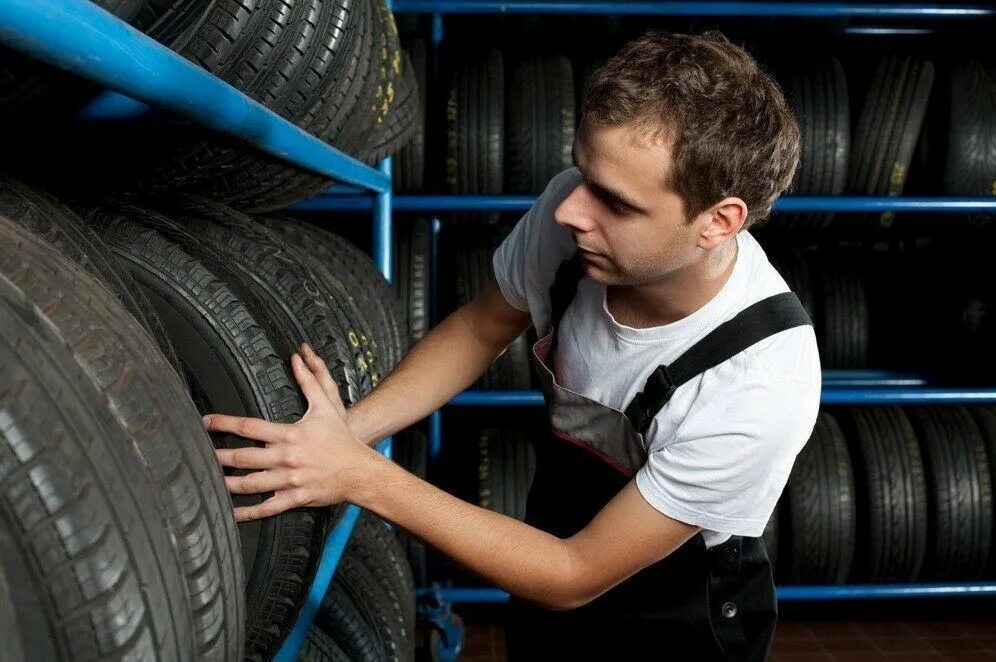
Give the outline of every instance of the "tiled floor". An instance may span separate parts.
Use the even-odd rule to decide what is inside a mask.
[[[770,657],[771,662],[852,661],[901,660],[905,662],[938,661],[972,662],[978,660],[996,661],[996,620],[986,621],[860,621],[810,622],[780,621]],[[492,625],[470,623],[467,627],[466,643],[460,659],[464,662],[498,662],[505,660],[505,644],[503,628]]]

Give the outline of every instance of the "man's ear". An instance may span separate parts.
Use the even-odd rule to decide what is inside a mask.
[[[711,207],[700,215],[703,228],[699,236],[698,247],[705,249],[712,249],[724,243],[738,233],[744,225],[748,212],[746,204],[742,199],[734,197],[728,197]]]

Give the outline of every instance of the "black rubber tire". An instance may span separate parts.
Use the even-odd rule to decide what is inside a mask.
[[[55,602],[43,617],[57,622],[60,658],[92,659],[153,652],[161,644],[163,659],[235,659],[243,648],[244,607],[240,555],[230,500],[211,447],[192,402],[146,333],[110,294],[52,248],[12,222],[0,223],[0,297],[6,347],[16,353],[3,359],[5,417],[15,416],[18,409],[31,416],[12,427],[0,453],[13,453],[2,464],[9,486],[2,494],[14,497],[1,512],[22,542],[30,541],[37,577]],[[24,464],[20,477],[10,471]]]
[[[356,292],[354,284],[332,268],[333,263],[321,247],[315,245],[298,228],[303,223],[284,217],[256,217],[258,221],[296,249],[298,259],[304,261],[321,280],[326,294],[332,301],[332,305],[343,307],[350,327],[347,336],[353,356],[354,372],[359,383],[361,396],[368,394],[386,373],[381,347],[378,341],[380,333],[374,331],[374,327],[363,304],[366,299],[355,296]]]
[[[179,352],[201,413],[217,412],[292,423],[304,413],[305,406],[289,366],[289,356],[293,353],[292,326],[281,309],[252,293],[254,285],[226,266],[228,259],[170,219],[148,210],[126,204],[90,213],[89,220],[132,273],[159,312]],[[264,520],[239,524],[245,564],[247,617],[245,656],[252,660],[270,659],[290,627],[317,567],[327,528],[334,513],[327,509],[294,509]],[[236,435],[212,435],[218,447],[244,447],[253,443]],[[235,496],[236,505],[256,504],[269,495]]]
[[[310,629],[306,640],[301,650],[298,658],[300,662],[351,662],[350,659],[334,640],[318,626],[313,625]]]
[[[71,210],[44,192],[12,178],[0,175],[0,213],[50,243],[62,254],[77,264],[112,293],[152,337],[181,380],[183,375],[179,360],[160,320],[148,301],[135,285],[128,271],[120,267],[100,238]]]
[[[975,407],[972,412],[983,436],[985,445],[991,482],[991,493],[996,495],[996,406]],[[996,577],[996,543],[991,543],[987,567],[988,577]],[[996,508],[994,508],[994,519],[993,530],[996,535]]]
[[[290,218],[283,218],[280,222],[284,223],[284,229],[298,236],[298,244],[304,246],[321,260],[327,262],[340,278],[355,288],[362,288],[356,300],[371,326],[377,346],[382,349],[383,365],[387,373],[392,370],[407,350],[408,346],[396,306],[396,299],[390,284],[379,271],[369,256],[345,238],[313,225]]]
[[[788,95],[801,130],[801,148],[800,163],[791,190],[794,195],[838,195],[844,193],[850,149],[849,101],[843,67],[837,59],[830,58],[794,72],[788,82]],[[833,219],[833,213],[801,213],[797,214],[781,214],[776,217],[778,224],[789,227],[810,229],[829,226]]]
[[[473,232],[461,233],[464,240],[456,258],[454,283],[455,287],[455,301],[458,306],[468,303],[484,292],[493,277],[492,257],[495,249],[509,232],[509,228],[485,226],[472,228]],[[531,385],[531,366],[527,338],[524,334],[515,340],[475,384],[473,388],[485,390],[518,390],[529,389]]]
[[[207,18],[217,0],[147,0],[132,22],[132,25],[154,39],[176,51],[182,50],[196,33]]]
[[[414,140],[420,120],[420,112],[418,88],[408,53],[401,52],[401,66],[402,72],[395,88],[394,100],[385,116],[382,104],[375,119],[375,123],[366,134],[366,139],[358,154],[358,159],[369,165],[375,165],[385,158],[396,153]]]
[[[307,341],[323,360],[339,389],[343,403],[352,404],[359,399],[360,387],[355,374],[348,338],[349,324],[344,307],[323,294],[318,276],[287,247],[280,237],[249,217],[224,205],[204,198],[190,196],[177,198],[170,209],[170,216],[183,225],[188,232],[209,243],[227,258],[228,264],[240,272],[244,280],[253,283],[253,290],[258,296],[267,298],[282,309],[285,316],[294,326],[294,340]]]
[[[797,296],[812,321],[817,319],[814,289],[808,264],[804,252],[797,250],[769,253],[769,260],[786,282],[789,287]]]
[[[921,579],[941,581],[978,579],[984,576],[992,537],[993,517],[992,485],[984,441],[977,425],[965,407],[927,407],[912,409],[910,415],[919,440],[925,461],[931,533]]]
[[[329,588],[316,615],[315,623],[333,639],[352,662],[379,662],[398,658],[388,647],[387,629],[396,626],[387,616],[388,610],[386,599],[367,570],[346,545]]]
[[[342,34],[342,44],[337,46],[327,74],[328,83],[322,95],[312,104],[305,108],[302,116],[292,118],[297,125],[323,139],[334,143],[336,133],[354,108],[363,82],[370,67],[372,50],[371,9],[370,0],[340,0],[339,7],[350,7],[343,15],[339,30]],[[242,167],[225,174],[218,181],[217,191],[224,191],[224,201],[240,209],[251,212],[273,211],[309,197],[329,187],[331,182],[328,178],[259,152],[243,148],[247,153],[246,161]]]
[[[413,661],[415,656],[415,638],[416,616],[415,585],[410,566],[405,555],[405,550],[394,533],[388,529],[385,522],[367,511],[362,511],[349,541],[350,548],[385,594],[388,602],[388,615],[397,618],[397,627],[388,632],[400,635],[400,639],[387,647],[397,651],[399,660]]]
[[[425,335],[428,330],[428,301],[431,235],[428,221],[423,218],[402,219],[396,224],[395,263],[393,287],[400,317],[407,332],[407,345],[411,346]]]
[[[503,428],[482,430],[478,440],[478,484],[477,501],[479,506],[524,521],[527,495],[533,479],[536,462],[532,442],[518,431]]]
[[[817,315],[815,320],[820,353],[824,368],[837,369],[863,368],[868,365],[870,348],[870,318],[866,293],[863,282],[854,266],[843,260],[825,261],[815,270],[817,289]]]
[[[418,91],[418,116],[411,141],[399,150],[393,162],[393,176],[394,190],[398,192],[411,193],[421,192],[425,186],[425,139],[426,117],[426,79],[427,51],[425,41],[416,38],[404,48],[408,54]]]
[[[378,328],[383,336],[389,370],[394,368],[409,348],[408,335],[397,306],[396,299],[390,283],[386,280],[369,255],[361,250],[348,240],[336,234],[309,225],[304,228],[316,243],[321,242],[340,263],[348,278],[355,283],[368,283],[370,288],[368,299]]]
[[[911,423],[903,409],[896,407],[865,407],[849,409],[846,419],[855,478],[858,525],[858,538],[863,543],[858,546],[851,580],[858,582],[913,582],[919,575],[925,558],[928,533],[927,489],[921,452]]]
[[[282,116],[294,122],[301,122],[333,81],[327,74],[345,40],[341,25],[348,13],[342,0],[218,0],[207,19],[180,53]],[[224,202],[239,203],[242,194],[258,195],[256,189],[267,182],[259,179],[256,151],[235,140],[205,132],[201,138],[176,140],[175,136],[165,134],[158,147],[148,146],[149,154],[142,157],[149,171],[139,176],[138,188],[144,192],[159,192],[177,189],[202,194]]]
[[[845,581],[850,573],[855,550],[855,512],[853,475],[844,436],[835,418],[821,411],[811,438],[796,458],[785,494],[786,500],[788,529],[784,534],[787,538],[788,559],[783,559],[783,572],[787,580],[793,583],[839,584]]]
[[[996,190],[996,68],[976,61],[956,63],[950,75],[950,116],[946,165],[943,178],[944,190],[947,194],[967,196],[993,195]]]
[[[897,196],[902,193],[927,108],[927,104],[934,77],[933,63],[914,57],[893,56],[881,61],[876,69],[853,136],[848,183],[848,192],[859,195],[874,195]],[[882,227],[890,225],[894,219],[894,212],[884,212],[877,216]]]
[[[539,194],[555,175],[572,166],[572,149],[575,127],[575,99],[573,74],[569,60],[564,55],[529,58],[516,65],[509,81],[509,94],[506,99],[506,135],[504,188],[507,193]]]
[[[458,63],[449,83],[447,100],[446,177],[447,190],[452,193],[478,194],[501,193],[503,189],[505,153],[504,128],[504,66],[500,52],[493,50],[481,57],[470,56]]]

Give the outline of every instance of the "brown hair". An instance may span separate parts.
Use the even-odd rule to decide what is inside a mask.
[[[741,197],[749,208],[745,227],[769,214],[774,200],[790,186],[799,160],[799,127],[777,83],[746,51],[715,30],[694,36],[651,30],[638,39],[625,45],[621,51],[595,72],[586,86],[581,114],[581,133],[590,128],[632,123],[656,137],[664,135],[672,149],[673,165],[665,183],[683,199],[688,220],[727,196]]]

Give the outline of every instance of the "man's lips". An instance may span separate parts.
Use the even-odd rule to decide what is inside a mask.
[[[578,251],[582,256],[582,257],[590,259],[604,257],[600,254],[580,247],[578,247]]]

